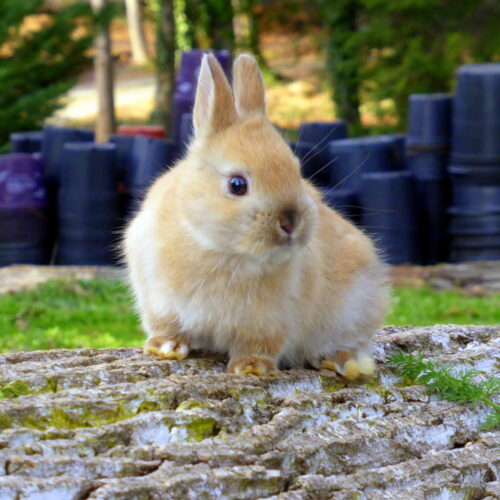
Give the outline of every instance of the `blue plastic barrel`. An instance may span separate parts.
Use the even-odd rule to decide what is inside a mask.
[[[448,151],[441,149],[417,149],[407,149],[406,163],[409,171],[413,174],[416,179],[424,181],[443,179],[447,177],[448,159]]]
[[[428,265],[434,265],[446,261],[449,250],[449,244],[447,232],[448,228],[448,216],[447,211],[449,203],[449,182],[447,178],[441,179],[421,180],[415,178],[415,188],[418,219],[421,230],[420,238],[420,242],[422,253],[422,263]]]
[[[500,185],[500,165],[468,165],[451,163],[448,169],[448,171],[454,183],[481,185]]]
[[[50,240],[54,242],[57,232],[57,193],[64,145],[69,142],[92,142],[94,139],[94,132],[90,130],[75,128],[45,126],[43,130],[42,151],[42,156],[46,181],[47,196],[48,202],[49,236]]]
[[[326,188],[330,182],[331,170],[332,166],[325,163],[323,159],[324,157],[321,150],[322,146],[314,146],[314,144],[302,142],[295,143],[291,143],[290,146],[292,150],[299,160],[301,165],[301,171],[302,177],[310,181],[316,186]]]
[[[363,174],[361,180],[361,225],[375,240],[387,262],[391,264],[421,263],[420,231],[415,198],[415,185],[411,173],[397,171],[395,172],[377,172]]]
[[[452,109],[453,107],[453,95],[436,93],[434,94],[412,94],[409,98],[408,126],[407,147],[416,147],[448,147],[450,142]]]
[[[395,170],[406,170],[406,158],[407,136],[401,133],[395,133],[393,134],[384,134],[373,136],[371,137],[377,137],[381,139],[386,139],[392,141],[393,145],[393,161]]]
[[[456,94],[454,105],[452,144],[452,158],[454,163],[479,164],[493,164],[500,165],[500,63],[483,63],[464,65],[458,70]]]
[[[452,248],[458,249],[465,248],[476,248],[474,249],[491,248],[500,247],[500,233],[495,234],[479,235],[470,234],[472,235],[455,235],[451,236],[451,244]]]
[[[94,139],[94,132],[90,130],[73,128],[46,126],[43,130],[42,155],[47,179],[49,183],[58,181],[62,157],[63,146],[69,142],[92,142]]]
[[[449,225],[449,234],[484,234],[495,234],[500,233],[500,211],[484,211],[457,209],[452,207],[447,210],[450,216]]]
[[[387,136],[373,136],[349,139],[337,140],[330,143],[328,149],[327,162],[331,164],[331,174],[329,182],[329,186],[334,187],[340,187],[346,189],[352,189],[359,193],[361,186],[361,176],[366,173],[394,171],[399,167],[395,161],[395,148],[394,139]]]
[[[115,144],[66,143],[63,149],[58,196],[58,245],[56,262],[60,264],[73,265],[113,265],[116,261],[116,246],[118,239],[120,217],[117,185],[116,148]]]
[[[161,140],[144,137],[137,137],[134,143],[132,151],[130,182],[126,187],[129,199],[128,213],[135,211],[140,204],[147,190],[155,180],[159,176],[174,164],[178,157],[177,144],[170,140]]]
[[[495,261],[500,260],[500,245],[495,247],[469,248],[452,248],[450,255],[450,261],[454,263],[466,262],[481,261]]]
[[[131,165],[132,153],[136,136],[121,135],[115,134],[110,137],[110,143],[115,145],[116,151],[115,157],[116,159],[116,167],[118,179],[127,184],[131,183],[132,169]]]
[[[31,131],[29,132],[17,132],[10,134],[10,153],[33,153],[42,151],[43,131]]]
[[[327,165],[328,161],[328,146],[330,142],[346,138],[348,134],[346,123],[342,121],[336,121],[332,122],[305,122],[300,125],[298,132],[298,140],[295,146],[292,148],[301,161],[303,176],[312,181],[317,187],[325,187],[329,184],[331,166]]]
[[[359,223],[360,210],[358,197],[355,192],[356,191],[344,189],[333,188],[323,191],[323,198],[326,204],[331,208],[335,210],[352,222]]]
[[[496,211],[500,212],[500,185],[465,184],[467,183],[454,182],[452,186],[452,207],[459,209],[486,211]]]
[[[300,124],[298,135],[298,141],[315,145],[321,145],[326,146],[331,141],[340,139],[344,139],[348,137],[347,124],[343,121],[336,121],[332,122],[304,122]]]
[[[13,153],[0,156],[0,267],[12,264],[48,264],[50,260],[51,250],[48,239],[47,202],[42,162],[39,154],[19,153]]]

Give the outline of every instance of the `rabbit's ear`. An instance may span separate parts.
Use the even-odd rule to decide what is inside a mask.
[[[233,88],[238,112],[242,114],[257,112],[265,114],[265,91],[262,76],[257,63],[253,57],[247,54],[241,54],[235,61],[233,67]]]
[[[205,54],[203,57],[199,74],[195,101],[193,113],[193,123],[196,136],[216,133],[230,126],[236,119],[236,110],[232,90],[222,69],[215,57],[211,54]]]

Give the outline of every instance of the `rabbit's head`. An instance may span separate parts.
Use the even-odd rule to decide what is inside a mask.
[[[236,59],[233,69],[233,90],[230,86],[214,55],[205,55],[201,64],[193,116],[194,136],[186,158],[182,164],[183,172],[179,177],[178,189],[182,222],[198,243],[208,250],[258,257],[277,255],[287,256],[308,244],[317,219],[317,194],[301,176],[299,162],[287,144],[267,119],[265,108],[265,92],[261,74],[252,56],[242,55]]]

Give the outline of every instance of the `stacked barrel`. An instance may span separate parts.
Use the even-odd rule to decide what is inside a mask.
[[[449,186],[447,168],[450,140],[452,108],[453,100],[452,96],[445,94],[412,94],[409,100],[409,108],[407,146],[407,166],[414,178],[417,210],[420,227],[420,247],[423,264],[434,264],[446,261],[448,253],[447,220],[447,210],[449,198]]]
[[[411,172],[396,170],[394,171],[381,171],[363,174],[361,182],[361,225],[373,238],[386,261],[394,265],[412,263],[421,263],[420,242],[420,227],[416,207],[415,186]]]
[[[0,267],[14,263],[48,264],[50,257],[50,247],[48,235],[48,227],[47,200],[42,162],[39,154],[19,153],[12,153],[0,156]]]
[[[96,265],[112,265],[115,261],[116,228],[119,217],[119,210],[115,161],[116,148],[113,144],[75,143],[64,144],[62,155],[58,194],[58,241],[56,263],[61,264]]]
[[[467,261],[500,259],[500,72],[500,63],[464,65],[459,69],[453,119],[452,146],[451,158],[449,170],[452,183],[452,191],[449,232],[451,239],[451,247],[450,260],[455,261]]]

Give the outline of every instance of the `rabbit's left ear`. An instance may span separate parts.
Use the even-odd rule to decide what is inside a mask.
[[[235,61],[233,67],[233,88],[237,111],[241,114],[253,113],[256,112],[265,114],[265,90],[261,73],[255,59],[251,56],[247,54],[241,54]]]
[[[193,123],[196,136],[214,134],[228,128],[237,118],[233,94],[230,86],[219,63],[212,54],[206,54],[203,57],[200,69],[193,113]]]

